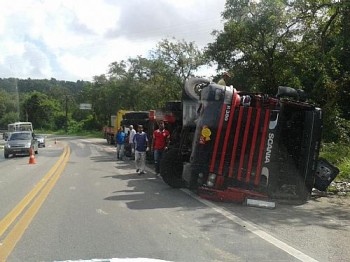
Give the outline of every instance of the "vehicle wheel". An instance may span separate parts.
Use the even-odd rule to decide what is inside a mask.
[[[180,188],[184,186],[184,182],[182,179],[183,164],[179,155],[179,150],[177,149],[171,149],[165,153],[160,164],[160,173],[165,183],[172,187],[176,188]]]
[[[191,78],[186,81],[184,89],[187,95],[191,97],[192,99],[199,100],[200,96],[201,89],[206,86],[210,84],[210,81],[206,79],[202,78]]]
[[[282,97],[288,97],[293,98],[297,100],[299,99],[299,95],[297,90],[293,88],[285,86],[279,86],[278,89],[277,97],[279,98]]]
[[[9,154],[8,153],[4,153],[4,156],[5,158],[9,158]]]

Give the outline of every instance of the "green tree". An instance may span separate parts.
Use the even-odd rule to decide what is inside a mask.
[[[135,58],[129,58],[127,61],[115,62],[110,65],[109,72],[109,79],[113,84],[114,96],[118,104],[118,108],[137,110],[147,110],[164,106],[166,101],[180,99],[184,81],[194,74],[197,69],[205,63],[203,54],[193,42],[178,41],[174,39],[170,40],[165,39],[159,42],[156,48],[150,51],[150,56],[146,58],[139,56]]]
[[[295,44],[299,51],[296,56],[297,58],[293,66],[297,74],[307,93],[311,94],[312,99],[323,108],[325,117],[324,122],[325,132],[323,132],[326,141],[348,141],[348,123],[344,118],[350,119],[350,109],[349,102],[350,96],[349,89],[350,83],[349,78],[350,62],[349,64],[350,56],[349,48],[350,40],[350,21],[349,17],[350,11],[350,2],[343,0],[338,1],[328,0],[323,0],[313,1],[296,1],[295,8],[304,15],[303,24],[303,40]]]
[[[10,123],[12,123],[18,121],[18,116],[17,112],[10,112],[3,114],[1,118],[0,119],[0,127],[1,127],[5,129],[7,129],[7,125]]]
[[[8,92],[4,90],[0,90],[0,126],[5,127],[7,127],[7,124],[20,120],[19,118],[17,106],[17,94],[16,94],[12,92]]]
[[[163,73],[164,77],[168,78],[174,75],[176,83],[171,83],[172,85],[176,84],[176,89],[181,91],[185,82],[189,77],[193,76],[196,71],[200,66],[204,65],[206,61],[202,51],[198,48],[194,42],[187,42],[183,40],[181,41],[174,39],[171,40],[165,39],[159,42],[155,50],[151,51],[151,59],[161,68],[163,68]]]
[[[37,91],[34,91],[27,96],[24,101],[22,107],[23,113],[26,117],[26,120],[32,122],[35,129],[44,128],[52,128],[53,126],[54,116],[56,112],[60,112],[61,109],[57,100],[50,99],[47,95]]]
[[[280,0],[250,1],[243,0],[227,0],[223,14],[225,22],[223,31],[215,31],[216,42],[209,44],[206,51],[206,55],[212,60],[216,61],[218,65],[218,69],[228,69],[234,72],[236,81],[235,85],[241,89],[257,89],[272,94],[276,93],[278,85],[284,84],[290,81],[290,73],[284,65],[288,63],[293,57],[287,48],[288,42],[297,36],[300,31],[297,25],[300,19],[293,9],[287,5],[288,1]]]

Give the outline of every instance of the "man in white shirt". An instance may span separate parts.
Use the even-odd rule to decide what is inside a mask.
[[[133,127],[133,125],[130,125],[129,137],[129,141],[128,141],[130,145],[131,149],[131,159],[134,159],[135,155],[135,149],[134,145],[135,147],[133,140],[135,133],[136,135],[136,131]]]

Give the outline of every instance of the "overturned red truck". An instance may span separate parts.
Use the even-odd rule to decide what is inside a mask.
[[[277,96],[273,97],[260,93],[238,91],[231,86],[221,86],[200,78],[192,78],[187,81],[184,88],[181,103],[171,103],[162,116],[171,116],[168,125],[172,131],[172,146],[165,154],[161,163],[161,175],[165,183],[173,187],[186,187],[197,192],[201,197],[212,200],[242,202],[249,200],[286,201],[306,201],[310,195],[313,188],[324,191],[340,171],[319,156],[322,127],[322,110],[305,101],[303,92],[287,87],[279,87]]]

